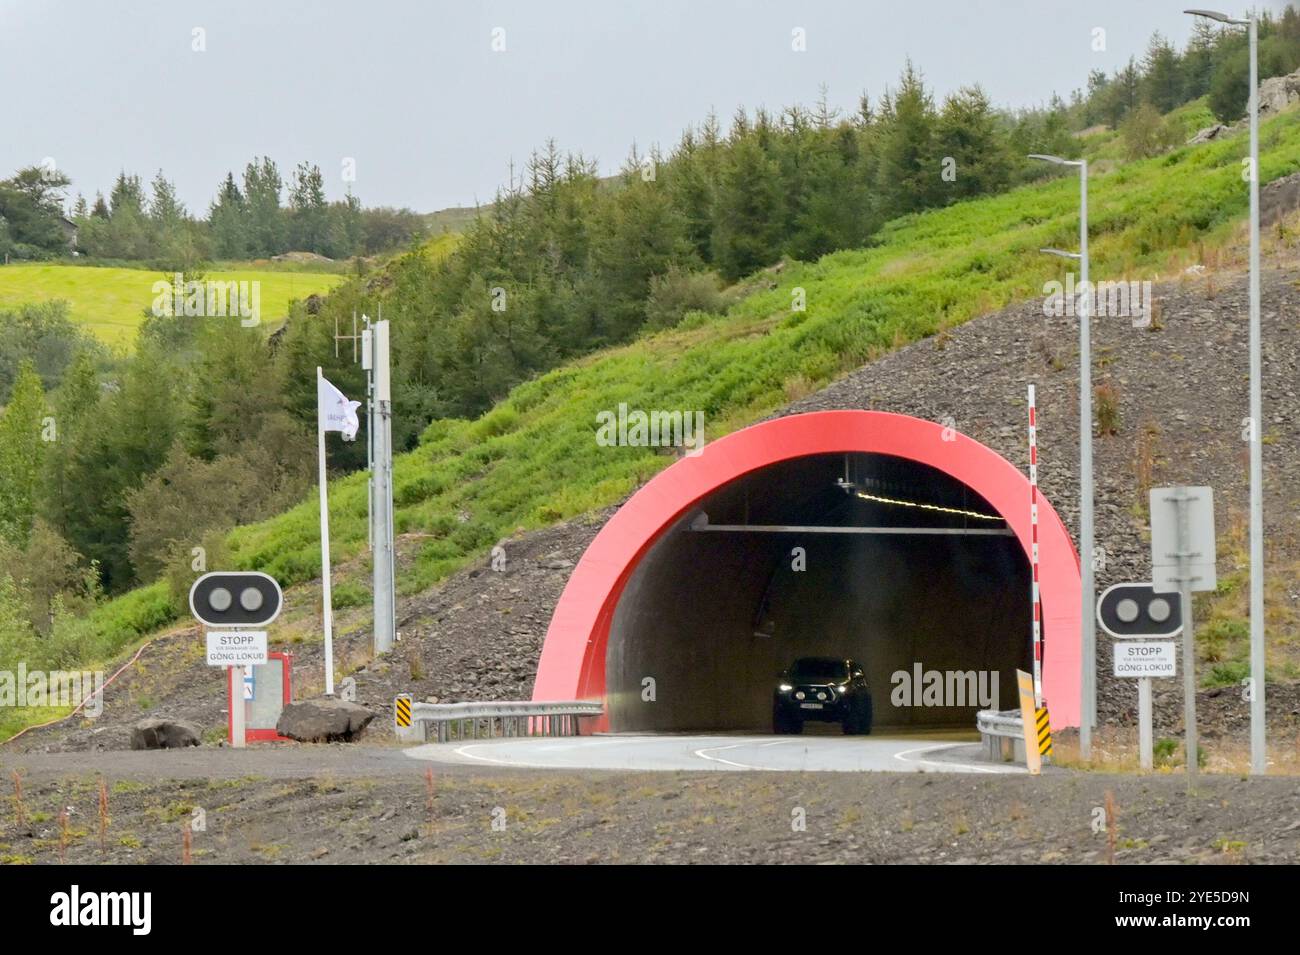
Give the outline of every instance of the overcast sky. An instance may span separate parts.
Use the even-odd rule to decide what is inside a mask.
[[[616,171],[632,142],[669,146],[713,107],[726,123],[736,108],[814,102],[824,82],[832,104],[851,110],[863,88],[874,98],[893,83],[909,55],[938,95],[978,81],[999,105],[1031,106],[1084,85],[1090,69],[1112,70],[1143,50],[1156,29],[1181,46],[1191,31],[1182,0],[1001,0],[917,0],[882,3],[871,0],[456,0],[293,0],[0,0],[0,177],[50,156],[88,198],[109,188],[119,168],[150,178],[162,167],[192,212],[204,213],[220,179],[256,155],[271,155],[285,173],[304,158],[321,165],[331,199],[343,195],[345,159],[355,161],[354,191],[366,205],[404,205],[423,211],[490,200],[513,158],[519,163],[548,137],[598,160],[604,173]],[[1105,51],[1092,50],[1095,28],[1105,30]],[[804,31],[806,51],[791,49],[795,29]]]

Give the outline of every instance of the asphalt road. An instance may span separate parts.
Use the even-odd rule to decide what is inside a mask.
[[[559,738],[519,738],[482,740],[465,743],[428,744],[406,750],[408,757],[445,764],[526,768],[657,771],[701,770],[730,771],[892,772],[1023,773],[1025,769],[1013,764],[994,764],[980,760],[980,745],[907,736],[844,737],[840,736],[702,736],[670,735],[648,736],[608,735]]]

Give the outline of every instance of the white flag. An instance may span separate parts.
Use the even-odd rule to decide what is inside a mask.
[[[359,427],[357,409],[360,405],[360,401],[350,401],[331,383],[322,377],[318,377],[318,418],[321,431],[340,431],[345,440],[354,440]]]

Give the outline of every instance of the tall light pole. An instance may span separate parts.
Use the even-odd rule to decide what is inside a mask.
[[[1030,154],[1029,158],[1058,165],[1078,168],[1080,173],[1080,250],[1077,254],[1054,249],[1042,249],[1047,253],[1080,261],[1079,345],[1080,361],[1080,480],[1081,652],[1080,754],[1083,759],[1090,760],[1092,730],[1096,723],[1096,651],[1094,554],[1094,500],[1093,477],[1091,354],[1090,325],[1092,294],[1089,276],[1087,188],[1087,160],[1070,160],[1051,155]]]
[[[1249,469],[1250,491],[1249,518],[1250,549],[1251,745],[1251,774],[1264,774],[1266,769],[1265,697],[1264,570],[1262,461],[1262,390],[1261,324],[1258,114],[1258,21],[1253,14],[1241,20],[1212,10],[1191,9],[1184,12],[1230,25],[1247,27],[1249,42],[1249,126],[1250,130],[1249,193],[1250,215],[1249,304]]]

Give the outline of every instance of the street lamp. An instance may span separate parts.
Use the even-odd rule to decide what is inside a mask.
[[[1079,315],[1080,353],[1080,464],[1081,635],[1082,668],[1081,675],[1080,756],[1086,760],[1091,759],[1091,734],[1096,722],[1096,665],[1095,590],[1093,562],[1094,540],[1094,514],[1090,319],[1092,304],[1092,292],[1089,279],[1087,189],[1087,159],[1070,160],[1048,154],[1030,154],[1028,158],[1061,166],[1078,167],[1080,174],[1080,250],[1077,254],[1054,249],[1041,249],[1045,253],[1078,260],[1081,274]]]
[[[1249,308],[1249,454],[1250,504],[1249,509],[1250,561],[1251,731],[1251,772],[1264,775],[1266,768],[1265,703],[1264,584],[1262,458],[1262,433],[1260,281],[1259,162],[1258,135],[1258,30],[1255,15],[1240,19],[1212,10],[1191,9],[1183,12],[1231,25],[1247,27],[1249,42],[1249,88],[1250,168],[1249,191],[1250,217]]]

